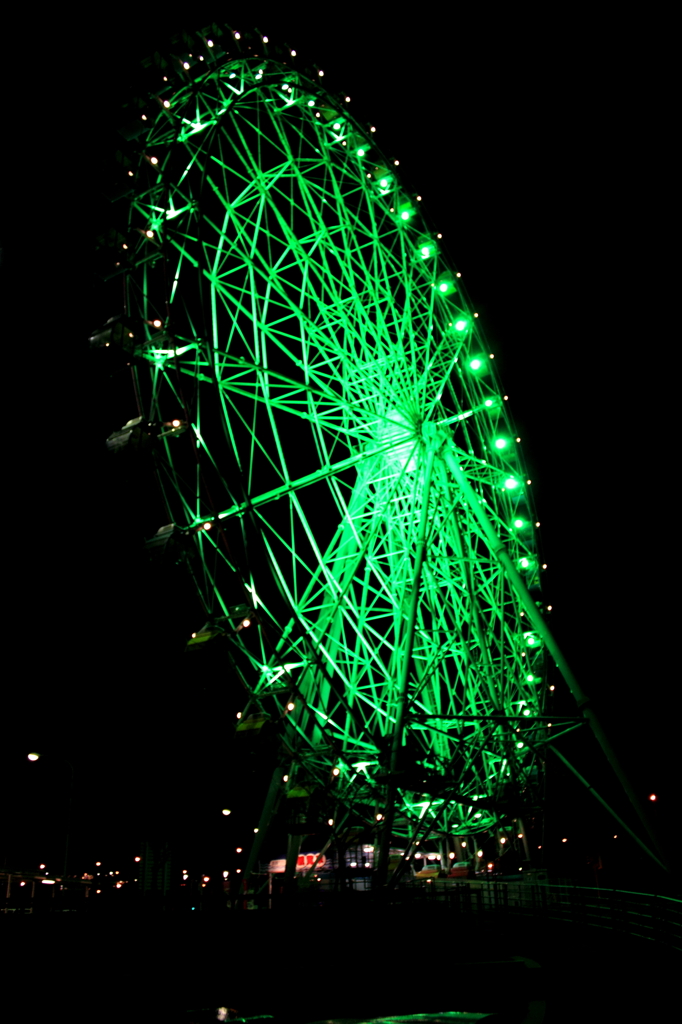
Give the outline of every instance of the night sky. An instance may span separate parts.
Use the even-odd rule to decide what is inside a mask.
[[[403,184],[424,196],[423,207],[460,271],[495,356],[523,445],[540,522],[550,625],[620,751],[640,794],[658,794],[655,815],[665,833],[676,810],[675,755],[679,681],[677,642],[677,390],[667,309],[672,282],[667,241],[671,199],[663,81],[647,34],[638,40],[601,25],[586,31],[564,25],[448,13],[427,18],[367,15],[359,4],[333,8],[333,22],[293,11],[270,17],[257,5],[198,5],[187,27],[198,28],[222,14],[236,28],[257,27],[325,70],[325,85],[351,94],[354,116],[377,125],[376,145],[399,160]],[[67,757],[75,767],[73,866],[83,871],[96,859],[131,858],[145,834],[178,834],[197,870],[217,861],[260,809],[249,796],[268,766],[236,767],[232,727],[243,697],[215,660],[199,669],[181,656],[192,595],[150,589],[130,547],[103,451],[105,437],[132,416],[93,368],[86,338],[115,311],[115,293],[91,278],[93,236],[107,225],[108,205],[99,192],[118,124],[111,113],[135,63],[178,24],[104,13],[85,46],[75,25],[52,35],[46,26],[26,84],[32,115],[17,136],[3,263],[11,326],[5,323],[5,378],[10,408],[5,434],[7,572],[5,634],[3,864],[19,868],[60,856],[60,799],[69,770],[25,761],[31,748]],[[575,836],[587,827],[601,837],[611,829],[554,773],[553,827]],[[569,747],[591,782],[615,794],[608,768],[586,730]],[[557,710],[574,711],[557,673]],[[241,809],[229,825],[219,813],[225,805]]]

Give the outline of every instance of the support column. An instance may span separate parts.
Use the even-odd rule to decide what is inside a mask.
[[[439,840],[439,847],[441,859],[441,870],[448,871],[450,866],[450,860],[449,856],[450,848],[450,837],[444,837]]]
[[[303,834],[289,834],[288,837],[286,866],[283,878],[284,893],[285,897],[289,895],[294,885],[294,881],[296,873],[296,866],[302,843]]]
[[[258,858],[274,812],[276,801],[280,791],[283,769],[278,764],[273,773],[259,822],[258,831],[254,838],[245,870],[244,877],[245,881],[249,884],[251,876],[258,864]]]
[[[519,830],[522,834],[522,841],[524,850],[525,860],[531,863],[531,859],[529,849],[528,839],[523,819],[519,816],[517,819],[517,825],[519,826]]]
[[[392,831],[395,818],[395,805],[397,793],[397,771],[399,754],[403,741],[405,717],[408,700],[409,680],[409,665],[413,647],[422,568],[424,560],[428,526],[429,498],[434,461],[437,447],[436,437],[431,437],[429,441],[426,455],[422,496],[422,505],[417,542],[412,590],[407,622],[401,648],[402,659],[400,670],[398,707],[392,741],[387,790],[386,807],[376,879],[377,886],[382,887],[386,884]]]

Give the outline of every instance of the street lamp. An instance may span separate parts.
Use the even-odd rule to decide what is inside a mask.
[[[74,768],[70,761],[60,755],[55,755],[49,754],[48,757],[63,761],[67,764],[70,770],[70,780],[66,813],[66,829],[63,866],[62,878],[64,883],[66,879],[67,866],[68,862],[69,836],[71,811],[73,795],[74,773]],[[36,752],[32,752],[28,754],[28,761],[36,761],[46,755]]]

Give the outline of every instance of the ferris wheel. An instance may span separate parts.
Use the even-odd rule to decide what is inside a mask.
[[[188,639],[189,649],[225,637],[226,670],[238,674],[247,692],[238,730],[273,723],[292,764],[285,787],[324,791],[331,828],[358,821],[380,824],[384,853],[397,842],[406,848],[421,835],[474,836],[500,827],[501,809],[538,806],[541,798],[546,683],[536,522],[527,474],[495,362],[457,272],[422,211],[421,199],[402,186],[398,162],[381,153],[372,128],[353,119],[348,98],[325,92],[322,73],[298,71],[290,53],[270,56],[267,40],[199,32],[174,58],[153,68],[159,86],[138,108],[129,137],[135,139],[138,163],[127,166],[131,195],[124,255],[126,313],[107,330],[147,367],[138,380],[141,414],[109,440],[113,447],[155,423],[168,525],[149,544],[162,545],[174,531],[192,542],[194,578],[207,618]]]

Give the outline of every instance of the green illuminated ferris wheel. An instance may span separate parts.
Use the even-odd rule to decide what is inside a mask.
[[[422,214],[419,198],[402,189],[397,164],[379,151],[372,130],[354,121],[345,98],[325,93],[321,73],[295,71],[289,54],[269,57],[267,43],[203,33],[158,72],[158,91],[135,115],[139,164],[130,168],[132,194],[127,240],[125,341],[149,368],[140,388],[146,419],[168,425],[160,432],[162,489],[173,526],[196,546],[194,576],[208,619],[189,647],[225,637],[226,673],[238,674],[248,694],[238,729],[271,721],[292,765],[288,785],[324,790],[332,821],[383,822],[384,848],[429,829],[448,835],[473,835],[498,826],[501,806],[537,806],[541,789],[545,660],[534,515],[521,454],[494,363],[456,272]]]

